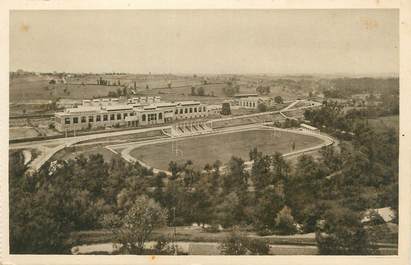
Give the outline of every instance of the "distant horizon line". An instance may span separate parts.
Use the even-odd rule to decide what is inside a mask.
[[[149,75],[207,75],[211,75],[215,76],[220,75],[249,75],[272,76],[353,76],[360,77],[358,76],[366,77],[370,76],[399,77],[399,73],[390,72],[374,73],[343,73],[339,72],[331,73],[250,73],[234,73],[216,73],[196,72],[192,73],[176,72],[172,73],[172,72],[167,73],[165,72],[148,72],[144,73],[140,72],[138,73],[118,71],[103,72],[94,72],[90,71],[86,72],[59,71],[55,70],[51,71],[39,71],[27,70],[20,68],[16,70],[11,70],[8,72],[16,72],[20,70],[24,72],[44,74],[51,73],[62,74],[60,73],[71,74],[114,74]]]

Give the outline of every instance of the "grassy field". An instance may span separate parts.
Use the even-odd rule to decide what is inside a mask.
[[[252,131],[238,132],[218,135],[200,136],[177,141],[177,155],[172,150],[172,142],[149,145],[138,148],[132,151],[131,155],[153,167],[160,169],[167,170],[170,161],[184,162],[189,159],[193,161],[197,169],[202,169],[206,163],[212,164],[214,161],[219,160],[226,164],[232,156],[240,157],[245,160],[249,160],[249,152],[252,148],[257,147],[259,151],[269,154],[276,152],[286,153],[291,151],[292,142],[295,142],[296,150],[306,148],[319,144],[323,141],[315,137],[282,132],[275,135],[272,131],[262,130],[250,130]]]
[[[113,144],[127,141],[128,142],[156,138],[164,135],[160,129],[158,130],[146,131],[144,132],[129,134],[117,136],[106,137],[89,140],[84,141],[77,143],[79,144],[83,144],[98,143],[105,142],[111,144]]]
[[[9,139],[12,140],[19,139],[36,137],[40,135],[39,134],[34,128],[30,127],[13,127],[9,128]]]
[[[90,140],[81,142],[73,146],[64,149],[56,153],[50,160],[64,160],[73,159],[81,154],[87,157],[93,154],[101,154],[106,162],[110,162],[114,158],[120,158],[121,156],[105,148],[105,146],[109,144],[129,142],[156,138],[162,136],[161,130],[154,130],[156,131],[151,131],[113,137],[107,137]]]
[[[15,78],[10,81],[10,102],[25,102],[28,100],[50,100],[58,98],[77,99],[81,99],[97,97],[106,97],[110,91],[116,91],[121,86],[111,86],[97,85],[97,79],[101,76],[97,75],[91,75],[80,78],[68,79],[66,84],[59,83],[57,84],[49,84],[49,80],[44,76],[34,76]],[[138,93],[153,95],[164,93],[170,93],[167,88],[170,79],[173,88],[171,90],[172,94],[178,94],[185,93],[188,95],[192,85],[196,86],[201,84],[201,80],[192,78],[182,77],[172,77],[170,78],[161,76],[145,77],[139,77],[135,75],[125,75],[121,76],[102,76],[103,79],[109,80],[113,83],[118,80],[123,84],[132,84],[136,83]],[[150,89],[145,89],[147,84]],[[160,91],[164,88],[164,92]]]
[[[91,85],[71,84],[60,84],[50,85],[46,82],[30,82],[32,83],[27,83],[16,85],[15,86],[11,85],[10,92],[10,102],[26,102],[27,99],[34,100],[32,99],[45,100],[53,100],[58,98],[77,99],[84,99],[96,97],[106,97],[110,91],[116,91],[118,87],[114,86]]]
[[[120,158],[120,155],[118,155],[103,147],[105,146],[102,145],[84,145],[86,146],[77,147],[73,147],[65,148],[54,155],[52,157],[49,161],[59,160],[63,160],[74,159],[80,155],[84,155],[85,157],[89,157],[90,155],[97,154],[101,154],[106,162],[110,162],[112,158]]]
[[[224,231],[215,233],[207,232],[200,227],[186,226],[176,226],[176,241],[203,242],[220,242],[225,239],[230,232],[228,231]],[[314,233],[304,234],[299,234],[283,236],[281,235],[259,236],[254,232],[242,231],[248,236],[252,238],[266,239],[269,244],[284,244],[307,245],[315,245],[316,243]],[[112,240],[112,235],[110,231],[104,230],[95,230],[93,231],[80,231],[72,233],[71,238],[79,244],[93,244],[109,242]],[[150,240],[156,240],[164,236],[171,236],[173,233],[173,227],[162,227],[164,228],[155,229],[150,237]]]
[[[134,88],[135,81],[137,95],[160,95],[166,100],[170,101],[181,100],[199,100],[205,102],[220,103],[223,99],[227,98],[222,89],[227,86],[227,77],[212,76],[208,77],[208,84],[203,84],[203,77],[164,75],[94,75],[92,74],[81,77],[71,78],[67,78],[67,84],[48,84],[51,77],[41,76],[30,76],[14,78],[10,81],[10,102],[25,102],[28,100],[50,100],[58,98],[78,99],[107,96],[109,91],[115,91],[123,86],[109,86],[97,85],[97,79],[101,77],[105,80],[115,83],[119,80],[121,84]],[[291,91],[285,86],[273,86],[268,96],[281,96],[285,98],[296,98],[305,94],[304,90],[298,91]],[[244,76],[236,83],[240,88],[240,93],[256,93],[257,84],[254,76]],[[191,86],[197,87],[203,87],[206,96],[191,96]],[[270,85],[277,78],[271,77],[263,84]],[[167,88],[170,81],[171,88]]]
[[[48,126],[54,122],[49,118],[35,118],[27,119],[23,119],[9,119],[9,139],[12,140],[18,139],[31,138],[41,136],[52,136],[57,135],[60,133]]]
[[[386,130],[390,128],[394,128],[398,133],[399,129],[399,116],[397,115],[393,115],[395,116],[388,116],[382,117],[375,119],[371,119],[369,120],[369,124],[378,131],[382,131]]]
[[[211,233],[203,231],[200,227],[184,226],[176,227],[176,235],[175,239],[181,252],[192,255],[217,255],[221,254],[218,247],[221,241],[223,241],[229,232],[227,231],[216,233]],[[318,255],[318,250],[316,244],[314,233],[282,236],[278,235],[266,236],[257,236],[256,233],[243,231],[249,237],[264,240],[270,245],[269,255]],[[109,231],[103,230],[98,230],[94,231],[79,231],[71,234],[71,241],[81,249],[83,254],[92,254],[96,253],[105,254],[110,254],[112,250],[112,235]],[[146,245],[154,245],[157,240],[163,237],[171,238],[173,234],[173,228],[169,227],[154,230]],[[379,246],[379,255],[396,255],[398,251],[395,244],[390,246]]]

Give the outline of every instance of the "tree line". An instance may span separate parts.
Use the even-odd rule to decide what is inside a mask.
[[[319,159],[308,155],[300,156],[295,165],[291,165],[280,153],[264,154],[257,149],[250,150],[249,159],[254,162],[248,171],[242,158],[232,157],[223,169],[220,161],[209,164],[201,171],[195,171],[192,160],[181,164],[171,161],[169,165],[171,176],[161,173],[155,174],[137,163],[130,164],[118,158],[106,162],[100,154],[63,161],[48,162],[39,172],[29,176],[25,175],[24,159],[21,152],[10,151],[10,253],[67,253],[74,242],[70,242],[70,234],[74,231],[108,228],[113,232],[113,238],[124,245],[124,253],[143,253],[144,248],[142,243],[150,238],[151,231],[138,230],[142,234],[127,233],[127,224],[136,220],[141,224],[141,218],[152,224],[146,227],[190,225],[196,223],[203,225],[208,232],[218,232],[222,229],[234,231],[236,227],[250,229],[260,235],[305,233],[315,232],[321,254],[365,254],[376,253],[376,235],[381,234],[373,232],[373,227],[383,228],[382,224],[369,228],[360,221],[365,210],[372,208],[390,207],[398,212],[398,137],[393,131],[375,132],[366,123],[356,129],[356,138],[349,142],[343,142],[337,147],[328,147],[321,149]],[[225,243],[234,242],[242,237],[233,232]],[[171,251],[168,244],[160,244],[159,249]],[[258,242],[244,243],[247,250]],[[142,215],[148,207],[150,216]]]
[[[329,88],[323,90],[325,97],[330,98],[348,98],[355,94],[362,94],[366,93],[371,94],[375,93],[388,94],[396,93],[399,89],[399,78],[371,78],[365,77],[363,78],[338,78],[330,80],[329,84]]]
[[[399,114],[399,95],[394,93],[390,95],[385,95],[382,97],[383,103],[377,106],[368,106],[364,108],[356,108],[345,111],[343,105],[335,101],[329,100],[324,101],[320,109],[307,109],[304,113],[304,118],[310,121],[313,125],[331,133],[335,133],[337,131],[342,131],[354,133],[359,130],[364,126],[364,123],[368,123],[368,119],[372,119],[380,117]]]

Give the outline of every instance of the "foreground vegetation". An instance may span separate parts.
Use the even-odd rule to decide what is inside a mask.
[[[379,254],[377,242],[395,242],[397,238],[389,233],[385,222],[375,211],[368,215],[368,221],[364,222],[365,213],[370,209],[389,207],[395,212],[394,223],[398,222],[398,131],[385,124],[376,130],[374,120],[386,116],[398,115],[398,93],[386,93],[381,96],[384,104],[350,111],[343,111],[343,107],[336,102],[326,101],[321,109],[306,111],[304,115],[306,120],[339,138],[342,142],[337,146],[323,148],[317,158],[303,154],[292,167],[280,154],[250,147],[248,158],[254,162],[250,170],[245,169],[243,157],[231,157],[224,171],[220,170],[221,162],[217,161],[198,170],[194,161],[171,161],[167,167],[172,174],[169,178],[163,173],[156,174],[138,164],[130,164],[119,158],[107,160],[100,154],[92,154],[87,157],[81,155],[73,159],[48,162],[39,171],[29,176],[25,175],[24,157],[20,151],[10,151],[9,182],[10,198],[10,251],[14,254],[55,254],[70,253],[70,248],[77,243],[71,237],[77,231],[106,229],[110,231],[110,242],[122,244],[119,253],[142,254],[174,254],[177,250],[172,246],[173,237],[160,236],[155,232],[162,228],[198,224],[208,233],[224,232],[219,241],[222,254],[267,254],[267,241],[248,236],[246,231],[261,235],[289,235],[297,233],[315,233],[315,241],[321,254]],[[147,250],[143,244],[150,240],[158,241],[154,249]]]
[[[135,208],[151,204],[162,213],[165,225],[209,224],[208,231],[217,233],[220,228],[231,230],[236,226],[249,227],[260,235],[316,232],[320,254],[371,254],[377,251],[376,243],[384,236],[384,228],[377,217],[373,219],[378,225],[365,225],[361,222],[365,209],[388,207],[398,210],[398,136],[390,131],[376,133],[364,123],[357,131],[358,137],[349,145],[343,144],[337,149],[329,147],[322,150],[320,159],[316,160],[309,156],[301,156],[294,170],[279,154],[266,155],[253,148],[250,153],[250,159],[255,161],[250,172],[246,170],[242,159],[234,157],[229,161],[227,171],[221,172],[218,168],[222,165],[217,161],[212,165],[206,165],[204,172],[196,171],[190,161],[183,164],[171,162],[169,166],[173,174],[169,179],[163,173],[155,174],[137,164],[131,165],[118,158],[107,162],[100,155],[81,156],[71,160],[48,163],[37,173],[31,176],[25,176],[21,152],[11,152],[10,157],[10,215],[11,253],[67,253],[74,242],[67,241],[73,231],[109,228],[116,231],[122,227]],[[141,248],[131,247],[124,249],[125,253],[142,253]],[[117,219],[114,226],[107,223],[107,215]],[[149,199],[150,204],[140,202]],[[229,235],[235,238],[239,235]]]

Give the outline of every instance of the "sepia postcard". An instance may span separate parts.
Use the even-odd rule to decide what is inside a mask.
[[[6,2],[1,13],[1,86],[3,94],[1,108],[1,253],[1,264],[366,264],[408,264],[410,260],[410,174],[411,170],[410,115],[410,77],[411,2],[406,1],[365,1],[361,4],[347,1],[317,1],[307,4],[302,1],[276,2],[226,1],[222,3],[165,1],[159,3],[116,1],[28,1]]]

